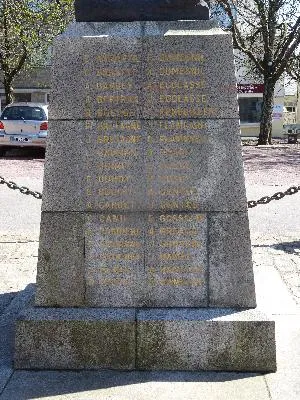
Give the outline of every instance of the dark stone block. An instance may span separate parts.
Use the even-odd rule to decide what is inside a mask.
[[[188,19],[191,20],[209,20],[209,8],[200,4],[197,0],[122,0],[75,0],[76,21],[81,22],[94,22],[125,21],[171,21]]]
[[[42,308],[30,308],[20,315],[16,329],[16,340],[15,367],[19,369],[101,369],[106,368],[122,370],[130,370],[135,368],[135,315],[134,310],[114,309],[78,309],[70,308],[66,309]]]

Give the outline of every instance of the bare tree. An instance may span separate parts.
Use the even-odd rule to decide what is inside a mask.
[[[224,17],[220,19],[224,29],[232,31],[234,47],[246,55],[258,73],[262,76],[264,85],[263,102],[258,144],[270,144],[272,136],[272,115],[274,99],[275,84],[288,69],[294,72],[296,64],[293,60],[296,58],[296,51],[300,44],[300,9],[299,0],[215,0],[217,4],[216,13]]]
[[[63,31],[66,25],[73,17],[73,0],[0,0],[0,65],[1,73],[0,77],[3,81],[7,105],[13,101],[13,84],[14,80],[22,70],[35,66],[41,61],[46,58],[49,51],[49,47],[54,37]]]
[[[291,78],[292,79],[297,82],[300,83],[300,54],[299,54],[292,56],[288,66],[287,67],[287,72],[288,74]]]

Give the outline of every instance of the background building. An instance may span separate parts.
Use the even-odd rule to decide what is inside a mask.
[[[16,80],[14,83],[14,91],[15,101],[36,102],[47,103],[49,102],[50,84],[50,70],[49,66],[44,68],[35,68],[32,70],[27,72],[23,72]],[[0,80],[0,107],[1,111],[6,105],[5,100],[5,93],[3,85]]]
[[[259,78],[251,78],[247,77],[247,70],[244,66],[237,68],[236,72],[237,78],[237,93],[240,113],[241,129],[241,135],[244,137],[258,137],[259,131],[261,113],[263,94],[263,84]],[[285,132],[284,125],[289,124],[300,123],[300,106],[299,97],[296,85],[285,87],[283,79],[277,83],[275,91],[273,118],[273,137],[282,137]],[[23,73],[14,83],[14,89],[15,101],[37,102],[48,103],[50,95],[50,66],[43,68],[36,68],[30,71]],[[3,85],[0,81],[0,104],[1,110],[5,105],[5,98]]]

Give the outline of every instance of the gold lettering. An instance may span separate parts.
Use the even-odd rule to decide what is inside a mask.
[[[169,94],[159,95],[159,101],[162,103],[176,103],[180,104],[201,103],[201,104],[206,103],[206,96],[205,94],[199,95],[187,95]]]
[[[160,150],[160,152],[162,155],[166,155],[166,156],[170,155],[175,156],[184,156],[188,155],[188,150],[180,148],[181,149],[175,149],[171,147],[167,147],[165,148]]]
[[[166,267],[161,267],[160,270],[161,273],[176,273],[189,274],[194,273],[198,274],[201,272],[202,268],[199,266],[200,267],[188,266],[168,266]]]
[[[169,118],[182,117],[186,118],[193,117],[211,117],[216,115],[216,109],[214,108],[208,107],[205,107],[201,108],[161,108],[159,112],[160,112],[160,117]]]
[[[171,286],[202,286],[203,282],[203,280],[201,279],[193,279],[175,278],[168,278],[160,281],[161,286],[162,285]]]
[[[102,108],[97,110],[97,117],[100,118],[106,118],[125,117],[123,118],[136,117],[137,115],[137,111],[134,109],[108,109]]]
[[[138,96],[134,95],[104,95],[100,96],[101,95],[97,96],[97,101],[99,104],[104,103],[124,103],[128,104],[129,103],[133,103],[137,104],[138,102]]]
[[[188,247],[194,248],[198,248],[200,244],[201,243],[195,240],[186,241],[182,240],[170,240],[172,241],[168,241],[162,242],[160,243],[161,247],[181,247],[190,248]]]
[[[128,90],[132,90],[133,86],[131,83],[123,82],[97,82],[96,87],[96,89],[103,91],[107,90],[108,91],[115,91]]]
[[[85,123],[85,128],[88,129],[92,129],[93,127],[93,125],[92,121],[86,120]]]
[[[208,139],[203,136],[197,135],[181,134],[177,134],[179,135],[160,135],[159,140],[163,143],[202,143],[206,141]]]
[[[206,122],[204,121],[185,121],[181,120],[177,121],[167,120],[169,121],[160,121],[159,124],[161,129],[174,130],[186,130],[184,129],[191,130],[199,130],[206,129]]]
[[[103,188],[105,189],[100,189],[98,190],[98,194],[101,196],[116,196],[127,195],[131,192],[127,189],[123,189],[117,188],[118,189]]]
[[[101,229],[101,232],[104,234],[120,236],[139,236],[141,232],[140,229],[136,228],[119,227],[107,228],[106,227]]]
[[[193,257],[189,254],[182,253],[178,253],[174,252],[175,253],[163,253],[159,255],[159,259],[162,260],[175,260],[173,261],[182,260],[188,260],[192,258]]]
[[[181,182],[185,182],[186,180],[186,176],[180,175],[159,175],[158,178],[160,180],[168,183]]]
[[[199,53],[161,53],[159,56],[159,61],[164,62],[205,62],[205,57],[203,54]]]
[[[126,217],[125,215],[117,214],[112,214],[108,215],[99,215],[99,221],[102,223],[117,223],[124,222],[126,221]]]
[[[111,143],[119,143],[117,142],[124,143],[137,143],[141,141],[142,136],[138,135],[105,135],[101,136],[98,136],[98,143],[106,144]]]
[[[103,175],[98,177],[98,181],[101,183],[124,183],[129,181],[129,177],[128,176],[116,175]]]
[[[200,90],[205,88],[206,84],[205,80],[201,79],[202,80],[192,81],[174,81],[170,82],[166,81],[156,82],[151,82],[147,84],[146,88],[151,91],[158,92],[158,91],[171,90]]]
[[[141,243],[137,241],[109,241],[111,242],[107,242],[106,246],[108,247],[117,248],[139,248],[141,247]]]
[[[174,236],[183,235],[187,236],[194,235],[198,235],[199,233],[198,229],[184,228],[165,227],[161,228],[159,228],[159,234],[164,235],[170,235]]]
[[[202,67],[191,67],[184,66],[180,67],[163,67],[158,69],[158,74],[161,76],[175,76],[182,75],[199,76],[203,75],[203,72]]]
[[[101,209],[106,210],[113,209],[122,210],[126,210],[130,209],[130,207],[129,203],[122,201],[116,201],[114,202],[107,202],[103,204],[101,204]]]
[[[189,221],[201,221],[204,219],[204,215],[202,214],[192,214],[194,215],[186,214],[162,214],[159,216],[159,220],[162,222],[170,222]]]
[[[99,121],[98,125],[98,129],[99,131],[118,130],[125,130],[132,131],[141,130],[141,122],[139,121],[115,121],[117,122],[111,121]]]
[[[161,189],[159,190],[159,194],[162,196],[185,196],[196,195],[197,193],[197,189],[195,188],[172,188],[168,189]]]

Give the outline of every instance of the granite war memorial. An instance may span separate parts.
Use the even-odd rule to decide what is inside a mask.
[[[77,22],[55,41],[50,112],[50,129],[46,158],[36,293],[34,305],[24,311],[17,322],[16,335],[15,367],[23,369],[97,369],[275,371],[276,367],[275,326],[256,309],[255,291],[239,130],[239,120],[231,35],[219,29],[214,21],[209,20],[207,7],[197,1],[113,1],[79,0],[75,2]]]

